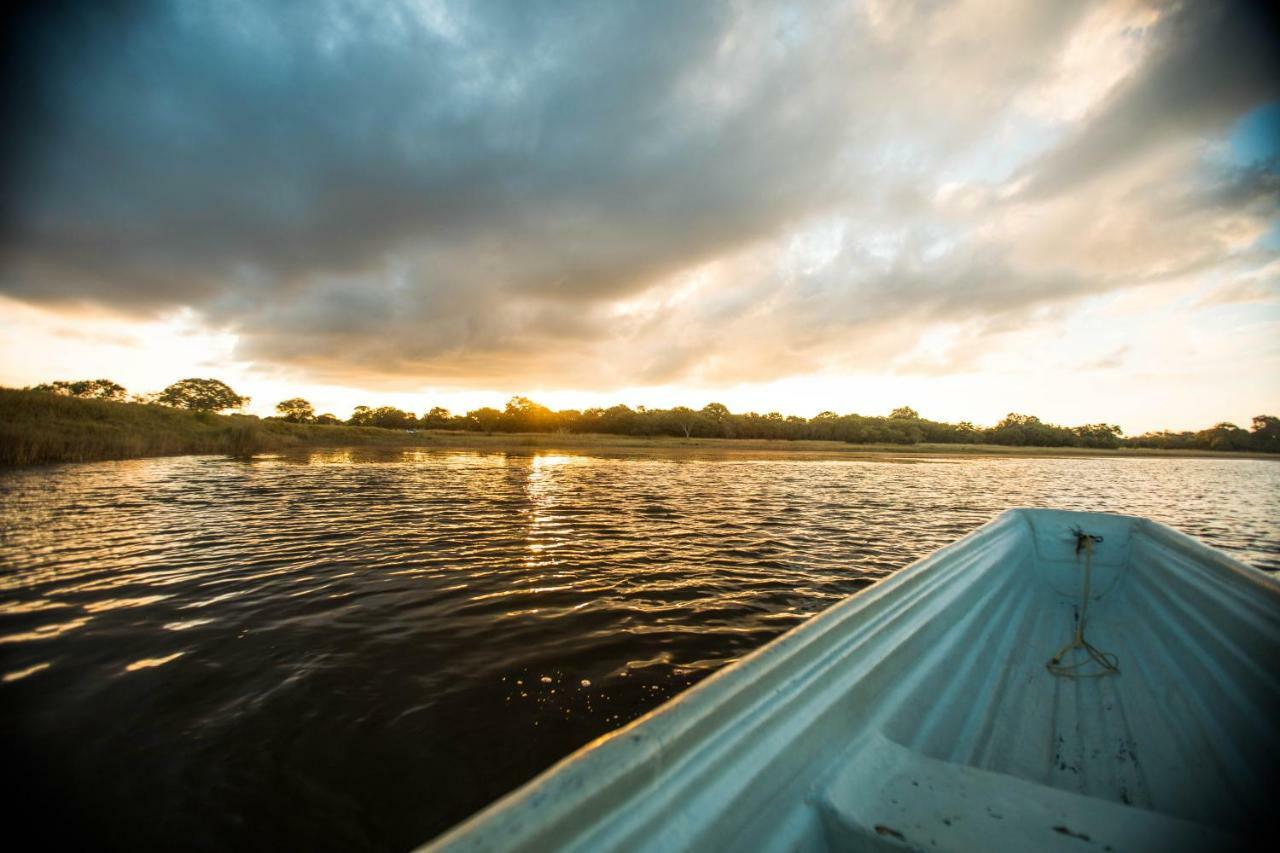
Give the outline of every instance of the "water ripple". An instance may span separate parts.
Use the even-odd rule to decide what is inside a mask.
[[[1266,461],[1184,459],[948,459],[909,465],[843,460],[690,458],[351,450],[243,461],[193,457],[63,466],[7,472],[0,479],[0,705],[6,767],[25,782],[13,813],[34,815],[58,802],[60,840],[127,849],[169,847],[176,838],[191,849],[404,849],[431,836],[593,738],[628,721],[839,599],[967,532],[1010,505],[1125,511],[1165,521],[1268,571],[1280,571],[1280,466]]]

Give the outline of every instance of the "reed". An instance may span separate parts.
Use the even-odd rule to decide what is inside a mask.
[[[479,451],[528,453],[532,450],[581,450],[616,454],[675,453],[760,455],[803,454],[830,457],[887,456],[902,460],[914,457],[968,455],[1049,456],[1212,456],[1224,458],[1277,458],[1275,454],[1227,453],[1130,448],[1107,450],[1068,447],[1051,448],[945,444],[887,445],[852,444],[839,441],[740,439],[550,433],[495,434],[452,431],[410,431],[339,425],[296,424],[248,415],[227,415],[179,410],[161,406],[74,398],[47,393],[0,388],[0,466],[89,461],[186,454],[226,454],[240,457],[295,448],[348,447],[429,447]]]
[[[0,464],[13,465],[87,461],[184,454],[225,454],[240,456],[295,447],[324,446],[420,444],[427,437],[375,428],[305,425],[263,420],[251,415],[223,415],[174,409],[161,406],[73,398],[40,392],[0,389]]]

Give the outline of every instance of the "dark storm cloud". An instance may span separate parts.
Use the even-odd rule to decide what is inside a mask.
[[[1220,130],[1256,106],[1280,98],[1280,10],[1272,3],[1246,1],[1225,3],[1187,2],[1174,5],[1158,26],[1156,53],[1135,76],[1125,83],[1067,141],[1027,167],[1026,196],[1043,196],[1074,189],[1128,160],[1146,156],[1153,147],[1171,139]]]
[[[209,323],[238,331],[242,358],[303,366],[321,376],[381,373],[462,380],[530,376],[548,385],[670,380],[713,363],[721,373],[781,373],[880,324],[987,317],[1111,288],[1137,268],[1082,270],[1000,223],[1027,221],[1017,208],[1130,163],[1159,140],[1207,133],[1274,91],[1256,30],[1232,5],[1167,6],[1149,59],[1058,145],[1020,174],[1026,191],[1009,199],[982,188],[970,207],[941,210],[938,191],[972,147],[995,146],[1008,105],[1039,84],[1066,37],[1096,5],[1050,4],[997,16],[947,4],[475,3],[287,2],[52,4],[15,22],[6,35],[4,196],[0,224],[0,292],[31,302],[86,301],[136,313],[190,305]],[[1143,185],[1172,186],[1186,234],[1195,232],[1202,211],[1256,209],[1270,192],[1265,174],[1220,168],[1214,177],[1157,174]],[[796,272],[784,262],[793,235],[824,219],[844,222],[844,232],[822,262]],[[684,280],[703,265],[719,266],[712,285],[693,287]],[[783,355],[761,362],[745,355],[768,341]],[[1225,250],[1214,243],[1191,260],[1208,264]]]
[[[668,264],[758,231],[821,193],[812,164],[830,157],[840,138],[791,126],[765,104],[796,100],[785,75],[756,84],[733,104],[703,108],[681,90],[693,65],[714,51],[727,26],[725,10],[708,4],[463,4],[423,17],[397,5],[334,3],[177,5],[120,13],[90,7],[61,21],[60,35],[44,34],[46,68],[36,69],[36,107],[45,118],[23,138],[6,235],[6,256],[40,261],[41,276],[7,277],[8,290],[23,296],[78,295],[129,303],[205,298],[257,271],[284,284],[314,272],[363,270],[391,249],[467,245],[483,260],[506,255],[512,268],[493,271],[520,290],[621,292]]]

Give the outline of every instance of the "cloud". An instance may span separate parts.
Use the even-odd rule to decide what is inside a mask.
[[[1273,166],[1224,162],[1211,148],[1233,118],[1276,95],[1264,20],[1236,4],[1058,4],[994,9],[990,3],[755,4],[323,2],[59,4],[21,20],[8,36],[5,169],[0,238],[0,292],[33,303],[86,303],[142,314],[189,307],[208,325],[238,334],[238,358],[349,382],[372,377],[464,384],[500,380],[551,387],[604,387],[689,380],[723,383],[888,363],[940,326],[965,324],[981,337],[1033,319],[1046,306],[1211,268],[1250,271],[1270,258],[1248,248],[1266,226],[1277,193]],[[1083,67],[1102,68],[1083,89],[1068,85]]]
[[[1153,148],[1168,142],[1222,130],[1253,107],[1280,98],[1280,54],[1274,49],[1280,38],[1276,10],[1263,3],[1190,3],[1172,4],[1155,26],[1157,47],[1141,69],[1124,83],[1062,143],[1026,166],[1024,194],[1035,198],[1080,188],[1083,184],[1130,160],[1148,156]]]
[[[1128,345],[1123,345],[1098,358],[1080,365],[1081,370],[1111,370],[1119,368],[1125,365],[1128,356],[1132,348]]]

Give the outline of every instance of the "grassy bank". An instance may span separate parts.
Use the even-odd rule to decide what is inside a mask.
[[[760,455],[793,454],[850,458],[873,455],[905,457],[949,456],[1092,457],[1096,456],[1258,458],[1277,459],[1274,455],[1133,449],[1110,450],[947,444],[852,444],[830,441],[650,437],[594,434],[488,434],[476,432],[425,431],[409,432],[368,427],[305,425],[247,416],[188,412],[159,406],[70,398],[47,393],[0,389],[0,464],[11,465],[86,461],[186,454],[219,454],[242,455],[307,448],[344,447],[429,447],[501,451],[574,450],[629,454],[674,453]]]
[[[0,389],[0,464],[17,465],[56,462],[71,462],[186,454],[220,454],[243,455],[302,447],[355,446],[398,446],[424,443],[425,436],[375,428],[294,424],[248,416],[191,412],[159,406],[70,398],[47,393]]]
[[[614,454],[653,453],[734,454],[756,456],[805,454],[830,457],[893,456],[902,458],[943,456],[1077,457],[1157,457],[1186,458],[1191,457],[1280,459],[1273,454],[1132,448],[1100,449],[1069,447],[1021,447],[986,444],[919,443],[914,445],[892,444],[856,444],[836,441],[699,438],[680,438],[664,436],[634,436],[603,434],[534,433],[526,434],[433,431],[422,435],[432,447],[485,450],[579,450]]]

